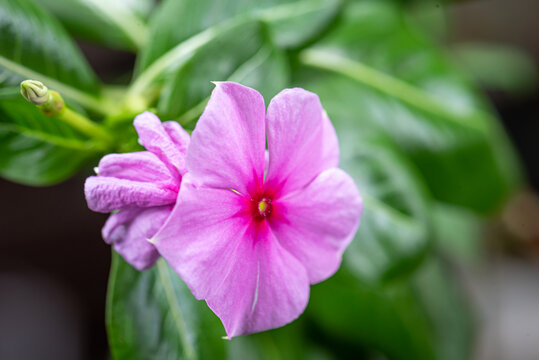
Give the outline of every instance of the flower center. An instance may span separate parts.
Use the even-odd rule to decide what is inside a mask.
[[[271,206],[269,201],[265,199],[264,199],[258,203],[258,209],[260,213],[262,216],[266,216],[271,210],[270,208]]]
[[[256,200],[253,205],[257,206],[253,209],[253,215],[256,219],[261,220],[262,220],[270,215],[272,210],[271,199],[265,197],[256,202]]]

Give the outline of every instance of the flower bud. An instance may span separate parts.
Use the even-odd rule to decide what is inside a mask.
[[[49,93],[49,99],[42,106],[38,106],[43,114],[49,117],[56,116],[64,107],[64,101],[60,94],[56,91],[51,90]]]
[[[33,104],[38,105],[42,105],[48,101],[50,96],[48,88],[42,83],[38,81],[34,80],[26,80],[20,83],[20,91],[23,97],[28,101]]]

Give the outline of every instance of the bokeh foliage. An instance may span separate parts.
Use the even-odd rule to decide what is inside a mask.
[[[150,0],[0,0],[0,174],[9,180],[31,185],[49,185],[65,179],[109,152],[138,150],[131,124],[134,114],[150,108],[163,119],[174,119],[192,131],[213,87],[210,81],[233,80],[258,89],[267,101],[284,87],[299,86],[318,93],[339,135],[342,167],[354,177],[366,205],[359,232],[345,254],[342,268],[334,277],[313,287],[308,310],[295,322],[280,329],[224,341],[224,328],[204,303],[195,300],[182,281],[163,260],[147,272],[138,272],[114,253],[108,293],[106,320],[112,356],[118,359],[324,359],[345,358],[436,359],[449,360],[470,358],[473,347],[473,315],[447,260],[454,253],[436,239],[449,243],[479,224],[480,219],[497,211],[522,182],[519,164],[493,109],[474,85],[474,79],[512,89],[518,88],[518,79],[530,80],[522,71],[523,60],[500,55],[501,64],[485,55],[485,47],[466,46],[455,51],[465,60],[461,64],[440,40],[444,32],[444,9],[438,1],[342,0],[163,0],[158,5]],[[63,95],[69,107],[94,119],[117,140],[105,146],[54,118],[47,118],[18,96],[18,82],[27,78],[39,80]],[[99,80],[76,46],[75,38],[138,53],[130,83],[112,87]],[[503,78],[496,77],[496,67],[508,69]]]

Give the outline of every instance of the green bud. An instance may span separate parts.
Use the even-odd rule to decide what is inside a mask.
[[[44,84],[38,81],[34,80],[26,80],[20,83],[20,91],[23,97],[28,101],[33,104],[38,105],[42,105],[46,103],[49,99],[50,95],[49,90]]]
[[[49,91],[50,96],[47,102],[40,106],[38,106],[43,114],[50,117],[57,115],[64,107],[64,101],[61,96],[57,91],[53,91]]]
[[[20,85],[22,96],[31,103],[37,106],[44,115],[51,117],[59,114],[59,113],[64,107],[64,102],[60,94],[56,91],[50,90],[41,82],[34,80],[25,80]]]

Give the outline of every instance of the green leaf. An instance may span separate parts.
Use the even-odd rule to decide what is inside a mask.
[[[469,43],[467,44],[460,44],[454,47],[455,58],[463,69],[467,72],[482,86],[488,89],[495,90],[500,90],[517,95],[528,93],[536,88],[538,79],[538,71],[533,59],[521,50],[508,46],[479,43]]]
[[[315,342],[309,336],[309,325],[307,322],[307,318],[303,316],[293,322],[283,327],[249,335],[237,337],[231,340],[227,345],[227,358],[231,360],[239,359],[246,360],[304,360],[311,359],[315,360],[334,359],[333,354]]]
[[[345,253],[345,265],[351,269],[365,281],[374,282],[389,281],[409,274],[421,261],[429,245],[429,221],[428,216],[429,202],[424,187],[414,168],[403,155],[382,138],[370,139],[360,136],[355,136],[356,151],[347,153],[348,158],[344,158],[340,166],[352,175],[362,193],[364,201],[364,209],[361,220],[361,225],[353,241]],[[337,131],[342,130],[337,124]],[[346,144],[343,140],[343,150]]]
[[[451,267],[431,257],[412,280],[411,286],[421,309],[429,324],[429,333],[435,348],[436,360],[471,359],[474,347],[474,337],[475,325],[470,306],[454,274],[450,273]]]
[[[431,210],[433,222],[433,231],[436,244],[440,251],[454,259],[460,260],[468,263],[473,264],[479,261],[482,254],[481,250],[482,246],[481,240],[483,237],[481,233],[482,227],[481,219],[475,214],[464,208],[453,206],[447,204],[435,203]]]
[[[62,95],[96,111],[103,112],[105,107],[102,101],[96,95],[99,90],[98,80],[85,60],[65,31],[57,21],[30,0],[1,0],[0,8],[0,86],[18,85],[22,80],[29,79],[39,80],[52,89],[59,91]]]
[[[315,344],[307,335],[308,331],[306,319],[300,319],[284,327],[246,336],[235,337],[231,340],[223,339],[225,332],[220,320],[214,315],[205,302],[196,300],[183,282],[162,258],[153,268],[142,272],[137,271],[126,262],[115,251],[113,253],[107,301],[107,327],[110,345],[113,358],[118,360],[127,359],[209,359],[282,360],[333,359],[327,350]]]
[[[154,5],[152,0],[116,0],[112,1],[102,0],[40,0],[40,4],[55,15],[70,32],[79,37],[98,43],[121,49],[136,50],[142,47],[147,39],[146,19]]]
[[[439,360],[469,359],[471,352],[471,342],[473,327],[469,320],[468,307],[463,300],[459,289],[441,264],[434,259],[429,259],[409,281],[398,281],[383,287],[368,286],[343,269],[331,279],[312,287],[308,314],[325,333],[328,339],[344,341],[353,344],[359,344],[380,351],[390,359]]]
[[[143,272],[138,272],[113,251],[113,260],[109,283],[107,303],[107,325],[110,348],[113,356],[116,360],[129,359],[221,359],[225,357],[225,348],[226,340],[221,338],[226,334],[220,322],[203,301],[197,301],[187,287],[162,259],[152,268]]]
[[[372,283],[383,282],[408,274],[421,260],[429,244],[429,199],[422,181],[415,168],[401,151],[368,121],[364,107],[370,104],[370,98],[361,93],[343,86],[348,80],[334,75],[305,70],[296,72],[295,84],[318,94],[337,132],[341,156],[340,166],[353,177],[364,200],[364,208],[359,229],[354,240],[345,253],[345,265],[364,281]]]
[[[365,1],[352,4],[346,11],[341,25],[314,49],[306,51],[300,55],[301,61],[309,66],[340,74],[341,89],[352,94],[348,99],[355,97],[356,101],[343,102],[342,106],[361,115],[386,134],[407,154],[423,175],[430,190],[438,200],[472,209],[481,212],[490,212],[496,210],[516,187],[521,178],[519,165],[507,138],[489,107],[469,82],[452,64],[445,53],[412,28],[406,26],[399,15],[398,8],[386,1]]]
[[[175,118],[195,107],[202,102],[205,104],[213,88],[211,81],[221,81],[232,80],[255,88],[264,95],[267,101],[288,84],[288,69],[286,59],[282,51],[274,47],[267,37],[264,26],[259,22],[249,22],[222,33],[206,46],[195,52],[184,66],[169,79],[165,80],[164,89],[158,104],[159,113],[166,118]]]
[[[268,23],[272,39],[280,46],[297,46],[312,38],[326,28],[336,14],[340,6],[340,0],[312,0],[218,1],[212,0],[194,1],[185,1],[165,0],[150,21],[150,36],[152,40],[142,51],[137,63],[136,78],[130,90],[130,97],[135,98],[148,90],[151,85],[165,74],[175,71],[188,62],[196,51],[214,40],[224,32],[250,22],[261,21]],[[216,51],[213,60],[217,66],[223,59]]]
[[[0,175],[10,180],[29,185],[49,185],[65,179],[70,176],[89,160],[99,154],[100,150],[95,144],[78,136],[70,127],[62,123],[59,119],[46,117],[33,105],[19,97],[0,100]]]

